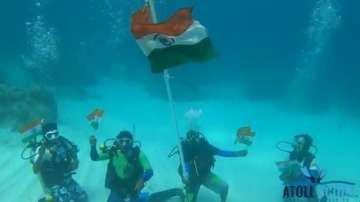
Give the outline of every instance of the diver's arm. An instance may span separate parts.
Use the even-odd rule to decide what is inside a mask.
[[[143,176],[138,179],[134,188],[134,192],[135,191],[139,193],[140,193],[144,186],[145,182],[149,180],[153,175],[153,170],[150,164],[150,163],[144,153],[140,151],[139,157],[140,163],[143,168],[144,171]]]
[[[144,182],[148,181],[153,175],[153,170],[151,169],[147,170],[145,170],[143,176],[143,178]]]
[[[309,169],[312,170],[319,170],[319,168],[315,159],[315,158],[311,161]]]
[[[99,155],[97,150],[96,145],[91,145],[90,154],[91,160],[95,161],[99,160]]]
[[[144,153],[142,152],[140,152],[140,157],[139,155],[140,162],[144,170],[143,179],[144,182],[148,181],[153,175],[153,170],[148,159]]]
[[[106,153],[98,153],[96,146],[97,145],[91,145],[90,154],[91,160],[96,161],[100,161],[109,159],[109,155]]]
[[[215,155],[223,157],[243,157],[247,155],[248,151],[246,150],[233,151],[223,150],[218,148],[213,145],[208,143],[208,146],[211,151],[213,155]]]
[[[32,167],[33,171],[35,174],[39,173],[41,164],[40,161],[38,161],[38,160],[34,162]]]
[[[308,170],[310,174],[310,176],[314,177],[313,178],[321,180],[322,177],[324,177],[323,174],[325,173],[322,173],[317,164],[315,159],[313,159],[308,169]]]
[[[109,159],[109,154],[107,153],[103,153],[103,152],[99,154],[96,147],[96,143],[97,141],[95,136],[91,136],[89,139],[90,147],[91,145],[90,152],[90,156],[91,160],[96,161],[106,160]]]
[[[218,149],[215,155],[223,157],[242,157],[246,156],[248,152],[247,150],[231,151],[224,150]]]
[[[208,146],[210,150],[211,150],[213,155],[215,155],[223,157],[243,157],[247,155],[248,151],[246,150],[233,151],[223,150],[218,148],[213,145],[208,143]]]
[[[43,157],[45,152],[45,150],[44,146],[39,146],[36,150],[37,155],[34,158],[32,162],[33,164],[32,169],[33,167],[33,171],[36,175],[39,171],[43,161]]]
[[[184,167],[185,171],[182,172],[181,178],[184,184],[188,184],[189,180],[189,178],[191,170],[191,166],[189,162],[185,162],[185,166]]]

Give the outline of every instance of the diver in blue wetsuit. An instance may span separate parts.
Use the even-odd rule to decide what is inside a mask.
[[[210,144],[204,137],[200,132],[193,130],[189,130],[186,135],[186,139],[182,140],[182,146],[184,155],[185,167],[187,171],[188,176],[184,176],[182,166],[179,167],[179,172],[183,182],[185,185],[186,196],[185,197],[185,202],[196,202],[198,193],[201,185],[203,185],[216,193],[220,195],[221,202],[225,202],[227,198],[228,192],[228,184],[215,174],[211,171],[214,165],[215,161],[215,156],[228,157],[242,157],[246,156],[248,152],[247,150],[233,151],[228,151],[222,150]]]

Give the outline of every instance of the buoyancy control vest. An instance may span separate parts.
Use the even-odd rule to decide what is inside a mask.
[[[114,161],[117,161],[116,155],[121,151],[109,151],[110,158],[108,163],[107,168],[105,183],[105,187],[113,191],[115,191],[123,197],[132,196],[136,194],[134,190],[137,182],[143,175],[144,171],[140,161],[140,152],[141,152],[139,147],[134,147],[128,152],[125,156],[127,161],[125,171],[127,176],[120,177],[116,172]]]
[[[217,153],[218,149],[213,146],[203,137],[202,137],[197,141],[182,141],[182,145],[184,154],[184,159],[186,163],[190,166],[189,174],[190,178],[194,179],[195,180],[200,180],[202,179],[210,173],[215,163],[215,159],[214,155]],[[179,171],[182,176],[182,170],[180,165],[179,170]]]
[[[43,155],[47,155],[43,159],[39,166],[40,175],[42,179],[43,183],[46,187],[50,187],[64,183],[65,178],[71,176],[72,172],[74,172],[78,167],[79,163],[77,155],[78,151],[77,147],[71,142],[64,137],[60,136],[56,143],[53,145],[41,145],[48,151]]]
[[[312,163],[315,158],[314,154],[313,154],[310,152],[304,152],[303,154],[299,154],[294,151],[290,153],[289,160],[295,160],[300,163],[306,168],[310,168],[310,167]]]

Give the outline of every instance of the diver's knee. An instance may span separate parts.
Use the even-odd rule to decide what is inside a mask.
[[[229,188],[228,184],[224,184],[221,189],[220,194],[221,202],[226,202]]]
[[[228,194],[229,190],[229,185],[227,184],[223,184],[220,189],[219,192],[220,198],[221,196],[222,202],[224,199],[225,201]]]
[[[220,191],[220,193],[218,194],[223,195],[227,195],[229,189],[229,185],[226,183],[222,185]]]

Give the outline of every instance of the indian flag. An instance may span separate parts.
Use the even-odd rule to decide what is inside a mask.
[[[22,138],[22,142],[25,143],[26,143],[32,140],[38,136],[39,135],[41,135],[42,129],[42,124],[44,123],[44,119],[38,119],[33,121],[18,129],[18,132],[22,134],[24,137]]]
[[[151,14],[149,6],[145,6],[134,14],[132,17],[132,23],[131,30],[138,44],[143,52],[148,58],[150,62],[152,73],[160,73],[165,69],[189,62],[203,62],[215,56],[214,50],[213,49],[205,27],[195,20],[193,20],[191,8],[180,9],[171,17],[167,20],[163,22],[155,24],[151,22]]]

